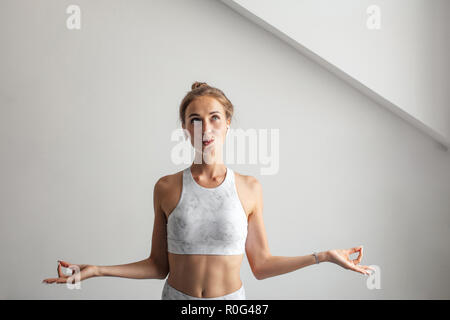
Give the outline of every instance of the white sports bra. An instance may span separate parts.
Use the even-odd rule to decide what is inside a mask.
[[[168,252],[179,254],[234,255],[245,253],[245,244],[247,236],[247,229],[248,223],[246,214],[239,199],[235,183],[235,176],[233,170],[227,167],[225,179],[220,185],[214,188],[206,188],[199,185],[193,178],[190,167],[183,170],[183,183],[181,195],[178,203],[174,210],[169,214],[167,221],[167,234]]]

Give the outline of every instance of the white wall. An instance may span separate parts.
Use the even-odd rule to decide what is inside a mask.
[[[329,264],[315,265],[290,273],[260,281],[253,278],[245,257],[241,273],[248,299],[366,299],[449,298],[450,184],[450,155],[431,139],[266,31],[251,23],[219,1],[202,0],[158,1],[79,1],[83,18],[81,31],[68,31],[65,27],[65,9],[72,1],[0,1],[0,148],[1,152],[0,181],[0,299],[160,299],[163,282],[159,280],[135,280],[119,278],[95,278],[82,282],[82,290],[68,290],[65,286],[41,285],[42,279],[56,275],[57,258],[76,263],[107,265],[130,263],[147,257],[150,251],[153,222],[153,186],[159,177],[183,169],[171,162],[170,153],[175,144],[169,136],[180,124],[177,120],[178,105],[194,80],[205,81],[222,89],[236,106],[236,116],[230,128],[280,129],[280,169],[277,175],[260,175],[261,165],[230,165],[235,171],[257,177],[263,186],[265,225],[272,254],[290,256],[309,254],[313,251],[365,245],[363,264],[381,267],[381,290],[368,290],[363,275]]]
[[[311,55],[351,84],[383,105],[445,145],[450,147],[450,58],[450,1],[446,0],[429,1],[425,0],[342,0],[338,1],[322,0],[223,0],[230,6],[287,41],[303,52],[311,51]],[[372,5],[376,5],[380,8],[381,30],[371,30],[367,28],[368,13],[367,8]]]

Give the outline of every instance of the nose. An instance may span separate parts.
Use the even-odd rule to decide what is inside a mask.
[[[211,131],[211,124],[207,121],[203,120],[202,123],[202,134],[207,133]]]

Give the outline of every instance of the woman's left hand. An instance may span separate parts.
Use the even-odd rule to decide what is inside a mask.
[[[358,265],[362,259],[363,253],[363,246],[353,247],[355,248],[345,249],[336,249],[328,251],[328,261],[337,264],[346,269],[349,269],[367,275],[371,274],[367,270],[369,269],[375,271],[375,269],[371,267],[362,265]],[[350,260],[349,256],[356,252],[360,252],[357,258],[353,260]]]

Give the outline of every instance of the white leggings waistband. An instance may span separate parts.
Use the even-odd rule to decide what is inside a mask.
[[[191,296],[184,293],[176,289],[169,285],[167,279],[166,279],[161,296],[161,300],[246,300],[245,294],[245,290],[243,285],[237,290],[229,294],[217,297],[207,298],[203,298]]]

